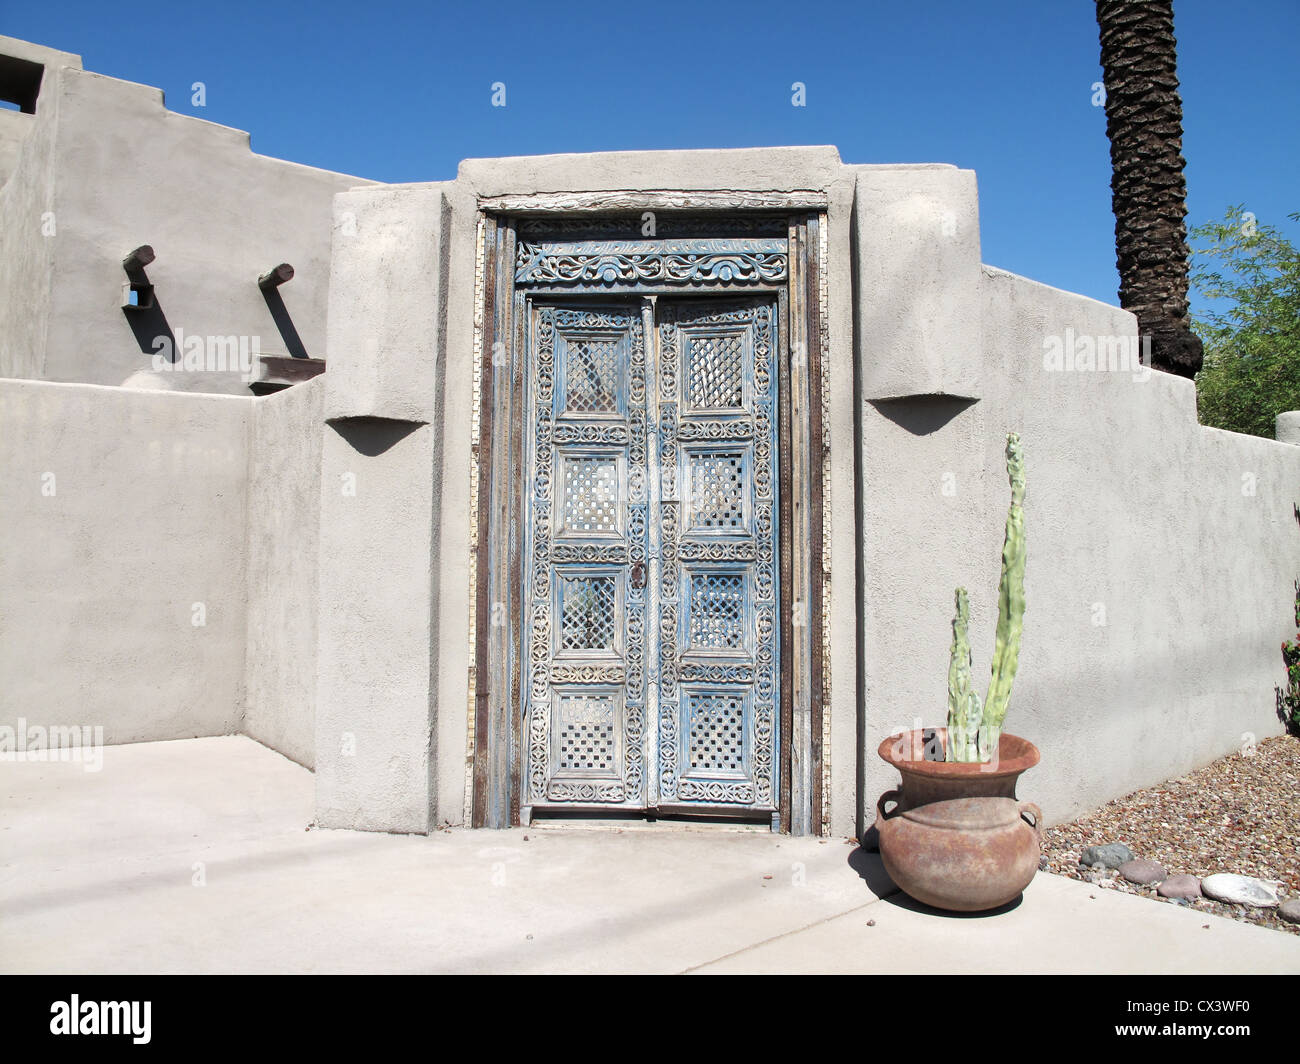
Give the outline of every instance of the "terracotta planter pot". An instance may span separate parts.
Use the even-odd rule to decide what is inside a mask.
[[[876,823],[882,860],[893,881],[907,894],[932,906],[957,911],[979,911],[999,906],[1015,899],[1035,876],[1041,849],[1041,811],[1034,803],[1016,801],[1016,786],[1019,776],[1040,761],[1039,750],[1027,740],[1005,733],[1000,738],[997,758],[987,764],[925,761],[922,731],[916,730],[881,742],[879,756],[901,772],[902,788],[885,793],[878,802]],[[939,742],[946,741],[946,729],[937,729]]]
[[[1040,753],[1033,743],[1005,732],[1000,738],[997,759],[987,763],[964,763],[924,760],[923,731],[915,730],[885,739],[878,748],[879,756],[899,771],[903,777],[901,803],[904,810],[936,802],[971,797],[992,797],[1015,798],[1017,777],[1040,762]],[[939,741],[946,741],[946,729],[937,729]]]
[[[881,858],[890,877],[907,895],[936,908],[967,912],[988,910],[1016,899],[1036,874],[1041,846],[1041,812],[1035,804],[1002,797],[964,798],[937,802],[909,809],[886,809],[898,792],[888,792],[878,802],[877,826]]]

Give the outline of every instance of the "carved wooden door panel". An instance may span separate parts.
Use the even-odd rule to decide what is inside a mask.
[[[764,814],[776,810],[778,791],[778,645],[775,302],[769,298],[670,300],[660,297],[603,304],[530,302],[528,312],[525,497],[523,654],[525,773],[523,803],[533,808],[699,809]]]
[[[651,604],[659,617],[657,796],[659,805],[703,805],[755,811],[774,811],[778,795],[778,598],[776,554],[776,339],[774,303],[766,298],[722,301],[684,300],[658,303],[658,443],[661,492],[650,540],[660,561],[658,601]]]
[[[646,359],[644,327],[638,303],[623,306],[535,305],[531,308],[526,425],[533,427],[526,479],[525,594],[530,609],[521,644],[528,656],[525,712],[527,800],[533,807],[587,805],[645,807],[645,573],[647,540]]]

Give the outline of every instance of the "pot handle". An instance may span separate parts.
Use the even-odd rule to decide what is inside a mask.
[[[901,789],[891,789],[880,796],[877,803],[878,818],[883,821],[898,815],[901,810]],[[896,807],[892,812],[886,812],[885,807],[888,802],[893,802]]]
[[[1043,815],[1039,806],[1032,802],[1022,800],[1018,805],[1019,814],[1034,830],[1041,849],[1042,841],[1042,825]]]

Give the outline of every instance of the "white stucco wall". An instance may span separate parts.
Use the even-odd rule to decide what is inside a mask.
[[[456,276],[468,279],[468,289],[447,282],[454,242],[442,185],[357,189],[336,198],[329,337],[331,370],[326,375],[321,443],[319,528],[321,557],[316,699],[317,817],[323,826],[419,832],[463,820],[466,677],[446,661],[464,662],[466,612],[444,624],[439,566],[467,574],[468,544],[439,557],[443,515],[467,528],[467,460],[443,483],[444,441],[467,433],[471,406],[468,390],[449,393],[442,380],[447,364],[449,307],[455,307],[455,343],[472,345],[473,213],[456,243]],[[449,675],[459,686],[459,700],[440,701],[440,679]]]
[[[1285,678],[1278,646],[1292,629],[1293,582],[1300,571],[1300,539],[1291,507],[1300,499],[1300,447],[1198,426],[1193,383],[1165,373],[1046,371],[1043,361],[1047,336],[1136,336],[1135,318],[1113,307],[985,267],[980,282],[984,376],[981,399],[973,404],[934,398],[863,404],[864,805],[868,824],[875,797],[898,778],[875,754],[875,745],[892,727],[943,724],[953,588],[964,584],[971,593],[973,651],[981,689],[990,668],[1004,518],[1009,497],[1002,448],[1007,431],[1021,432],[1026,462],[1027,605],[1020,664],[1005,728],[1038,744],[1043,762],[1023,778],[1020,790],[1056,822],[1239,749],[1247,738],[1279,733],[1272,686]]]
[[[0,190],[0,294],[0,377],[38,378],[41,374],[51,299],[55,239],[47,235],[57,216],[53,213],[55,198],[54,163],[57,101],[54,93],[43,91],[37,115],[18,114],[10,123],[14,138],[9,147],[11,169]]]
[[[39,378],[49,315],[54,242],[50,235],[53,222],[55,136],[58,106],[57,93],[49,87],[54,79],[47,73],[64,67],[81,68],[78,56],[0,35],[0,54],[45,68],[35,114],[5,110],[0,113],[0,372],[0,377]]]
[[[315,693],[322,379],[261,398],[176,394],[97,386],[0,379],[0,551],[0,723],[103,725],[108,744],[244,732],[309,768],[315,762]]]
[[[252,401],[230,397],[177,395],[82,385],[0,379],[0,613],[0,723],[103,726],[108,744],[236,732],[242,713],[246,628],[248,418]]]
[[[315,703],[321,435],[320,428],[325,380],[321,377],[251,401],[248,479],[248,610],[243,732],[307,767],[315,767]]]
[[[35,115],[4,108],[0,111],[0,185],[4,185],[16,166],[23,144],[35,126]]]
[[[277,290],[306,354],[323,358],[333,194],[366,181],[254,154],[247,133],[167,110],[160,90],[81,70],[76,56],[38,50],[47,63],[40,100],[25,140],[16,149],[15,171],[0,191],[1,284],[16,297],[0,309],[0,374],[72,382],[133,385],[160,389],[248,395],[247,376],[237,370],[153,373],[153,337],[169,332],[174,337],[256,337],[263,355],[291,351],[256,283],[260,275],[283,261],[295,266],[295,279]],[[146,269],[160,315],[122,311],[123,257],[142,244],[152,245],[158,259]],[[14,54],[29,46],[0,37],[0,53]]]

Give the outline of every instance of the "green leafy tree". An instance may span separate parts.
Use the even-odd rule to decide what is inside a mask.
[[[1201,300],[1193,324],[1205,347],[1204,369],[1197,376],[1199,418],[1202,424],[1272,439],[1277,413],[1300,409],[1300,253],[1276,228],[1259,222],[1240,205],[1228,209],[1223,220],[1193,227],[1192,286]],[[1300,222],[1300,212],[1288,216]]]

